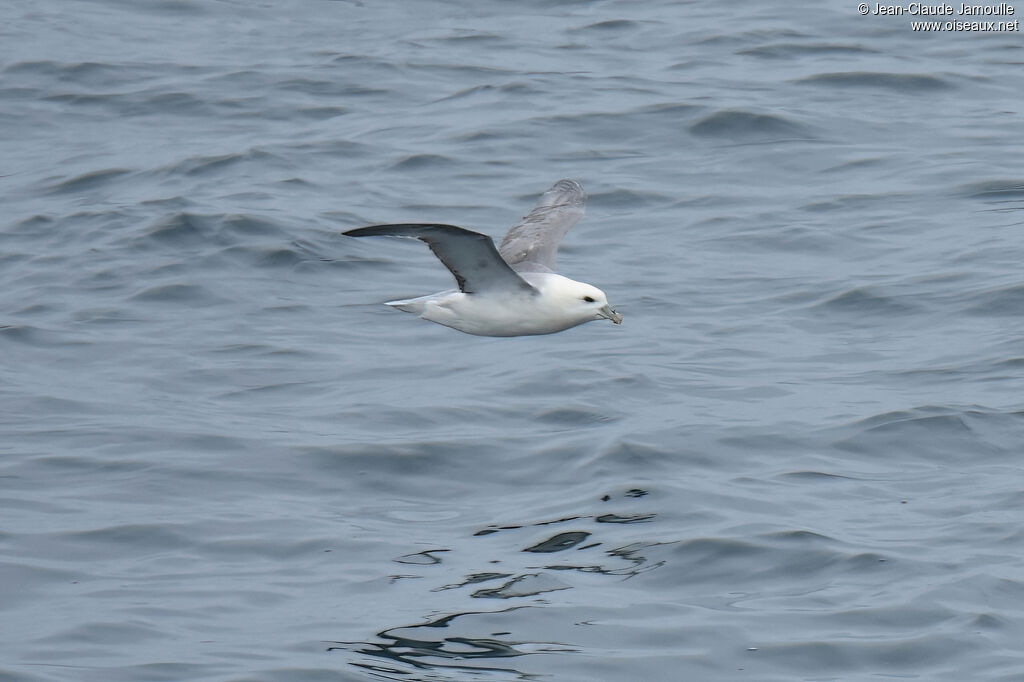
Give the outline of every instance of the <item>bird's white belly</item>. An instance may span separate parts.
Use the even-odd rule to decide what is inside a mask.
[[[548,334],[558,332],[580,324],[586,320],[567,319],[545,305],[542,297],[531,295],[515,295],[499,297],[469,295],[458,292],[450,292],[433,297],[425,303],[420,317],[470,334],[488,336],[511,336]]]

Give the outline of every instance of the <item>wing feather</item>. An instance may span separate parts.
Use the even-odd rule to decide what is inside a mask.
[[[453,274],[461,291],[468,294],[492,290],[518,291],[536,293],[534,289],[514,271],[501,256],[489,236],[452,225],[438,224],[406,223],[374,225],[346,231],[345,235],[356,237],[373,236],[400,236],[417,238],[426,243],[437,257]]]
[[[499,250],[501,257],[514,269],[521,272],[553,272],[555,267],[558,247],[563,237],[583,216],[586,199],[586,195],[581,185],[574,180],[564,179],[557,182],[544,193],[534,208],[517,224],[510,229],[502,241]]]

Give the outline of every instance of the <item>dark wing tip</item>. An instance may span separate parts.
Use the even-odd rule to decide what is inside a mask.
[[[372,225],[348,230],[342,232],[343,235],[355,237],[372,236],[385,236],[394,235],[394,229],[387,229],[394,226],[382,225]]]
[[[342,235],[355,237],[372,236],[403,236],[423,239],[432,235],[441,234],[483,237],[490,238],[485,235],[453,225],[432,223],[395,223],[393,224],[378,224],[342,231]]]

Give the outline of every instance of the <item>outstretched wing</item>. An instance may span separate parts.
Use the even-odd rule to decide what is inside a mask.
[[[552,272],[555,267],[558,246],[564,236],[584,214],[586,195],[581,185],[574,180],[564,179],[557,182],[543,194],[535,207],[517,224],[508,231],[501,243],[499,251],[503,259],[516,270],[522,272]]]
[[[417,238],[427,243],[431,250],[453,274],[461,291],[467,294],[494,290],[536,292],[530,285],[516,274],[499,254],[491,238],[486,235],[452,225],[411,223],[407,224],[388,224],[363,227],[347,231],[342,234],[355,237],[374,236],[400,236]]]

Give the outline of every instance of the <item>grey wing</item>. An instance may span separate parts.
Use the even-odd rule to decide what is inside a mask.
[[[499,248],[500,254],[509,265],[519,272],[552,272],[555,267],[558,247],[563,237],[583,216],[586,196],[582,186],[574,180],[564,179],[557,182],[543,194],[535,207],[517,224],[508,231]]]
[[[432,251],[453,274],[461,291],[465,293],[474,293],[493,290],[536,292],[528,283],[516,274],[500,256],[491,238],[486,235],[455,226],[442,224],[415,224],[388,224],[369,226],[346,231],[345,235],[356,237],[371,236],[398,236],[413,237],[426,242]]]

